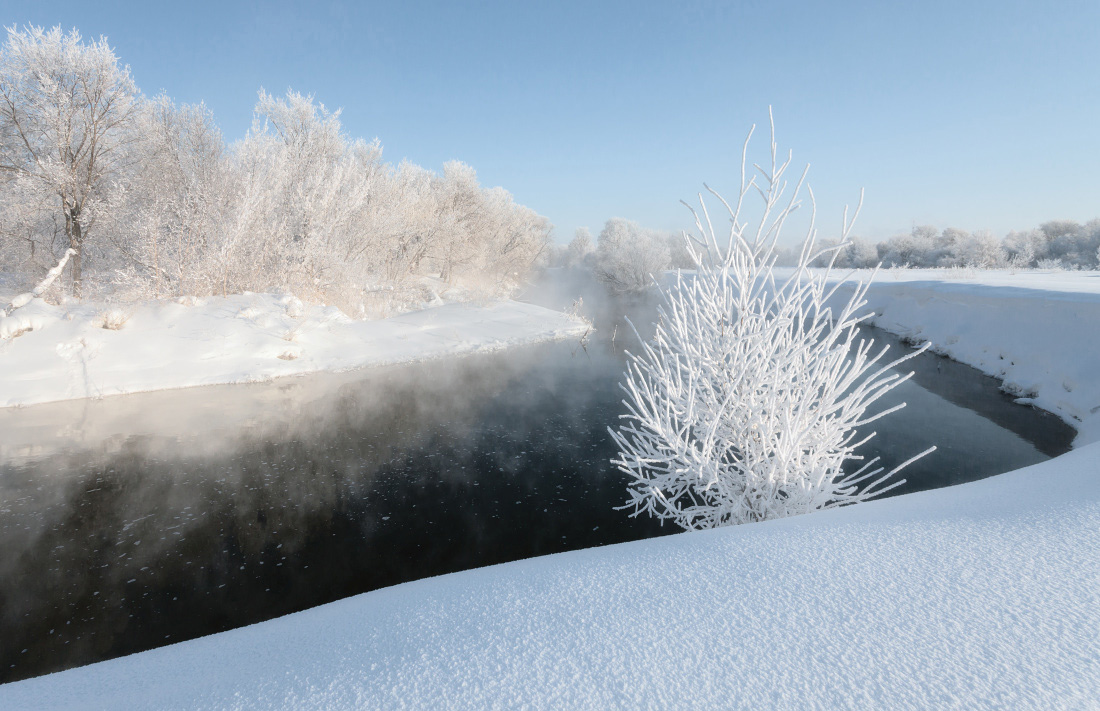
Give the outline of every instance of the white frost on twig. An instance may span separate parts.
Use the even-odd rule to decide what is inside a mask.
[[[909,378],[889,371],[928,346],[881,366],[888,347],[873,352],[874,343],[858,337],[868,284],[858,282],[845,304],[830,304],[843,280],[828,283],[836,254],[847,245],[852,225],[846,210],[839,245],[815,250],[816,231],[812,217],[793,274],[784,280],[775,276],[776,244],[786,218],[797,208],[805,170],[788,199],[784,175],[792,160],[778,161],[772,124],[771,171],[755,166],[758,175],[746,176],[746,140],[740,194],[733,205],[708,188],[729,213],[729,234],[720,238],[702,197],[695,217],[697,236],[684,235],[698,270],[693,277],[680,273],[663,295],[655,334],[638,355],[630,354],[624,387],[626,412],[619,430],[609,429],[621,453],[612,463],[629,476],[627,508],[693,529],[773,519],[863,501],[904,483],[890,477],[932,448],[884,474],[874,460],[849,468],[847,463],[863,459],[854,450],[875,435],[857,437],[856,429],[901,408],[903,404],[867,416],[867,407]],[[754,193],[764,200],[759,221],[743,220],[744,199]],[[812,272],[809,265],[823,255],[830,267]]]

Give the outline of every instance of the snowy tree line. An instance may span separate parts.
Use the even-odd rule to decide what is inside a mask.
[[[961,267],[984,268],[1036,268],[1097,269],[1100,265],[1100,218],[1083,224],[1069,220],[1054,220],[1043,223],[1036,229],[1009,232],[1001,241],[988,231],[969,232],[953,227],[940,231],[934,226],[915,226],[909,234],[898,235],[876,245],[854,237],[839,253],[835,266],[846,268],[860,268],[873,267],[880,263],[887,267],[939,268]],[[824,266],[820,259],[816,266]]]
[[[813,267],[825,267],[836,251],[835,268],[872,268],[880,264],[886,267],[939,268],[999,268],[1100,269],[1100,218],[1083,224],[1068,220],[1047,221],[1035,229],[1011,232],[1000,241],[988,231],[969,232],[955,228],[940,230],[931,226],[917,226],[910,232],[876,244],[851,236],[841,248],[836,240],[825,240],[821,246],[830,251],[812,262]],[[680,235],[643,228],[635,222],[619,218],[608,220],[595,243],[587,229],[580,228],[568,246],[555,248],[549,259],[550,265],[571,268],[587,268],[614,290],[620,292],[645,290],[653,283],[650,275],[669,269],[693,269],[694,265]],[[798,250],[776,246],[777,266],[796,266],[800,260]]]
[[[282,97],[260,92],[252,128],[244,139],[228,145],[204,104],[178,106],[166,96],[145,97],[103,38],[86,43],[76,30],[10,27],[0,55],[0,269],[36,281],[71,248],[66,284],[75,296],[110,294],[138,298],[217,294],[277,288],[338,305],[355,315],[398,309],[425,299],[422,276],[431,275],[476,294],[501,294],[513,289],[547,248],[551,226],[545,218],[516,203],[505,189],[480,187],[475,171],[461,162],[446,163],[441,175],[407,162],[385,164],[379,143],[350,138],[342,129],[339,117],[309,96],[289,91]]]

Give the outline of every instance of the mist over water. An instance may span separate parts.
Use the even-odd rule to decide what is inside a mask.
[[[654,320],[652,298],[610,299],[582,274],[560,274],[524,298],[562,309],[579,296],[597,328],[585,344],[565,342],[473,357],[341,374],[324,374],[257,385],[209,387],[0,411],[0,681],[10,681],[237,627],[399,582],[511,560],[665,534],[679,530],[612,509],[626,501],[625,479],[609,463],[615,452],[605,428],[617,425],[621,404],[622,350],[638,343],[621,317],[627,312],[642,331]],[[935,356],[926,355],[906,364],[919,374],[879,406],[905,400],[910,407],[876,423],[880,435],[872,442],[888,467],[935,443],[940,449],[906,470],[905,492],[976,479],[1033,463],[1067,450],[1072,432],[1057,419],[1011,403],[988,377]]]

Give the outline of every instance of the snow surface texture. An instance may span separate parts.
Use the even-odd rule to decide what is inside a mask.
[[[803,516],[550,556],[445,576],[379,590],[261,624],[61,673],[0,686],[0,709],[165,709],[508,708],[1097,709],[1100,690],[1100,443],[1044,463],[983,481]]]
[[[376,321],[353,321],[334,307],[309,306],[290,295],[244,294],[231,297],[143,303],[128,309],[108,309],[90,303],[54,306],[36,298],[0,320],[0,407],[212,384],[265,381],[277,377],[381,365],[493,350],[516,345],[581,336],[589,326],[574,318],[537,306],[512,301],[478,305],[453,303]]]
[[[874,325],[917,342],[931,341],[935,351],[1003,380],[1003,388],[1023,402],[1057,414],[1080,431],[1074,446],[1100,441],[1100,272],[1028,272],[945,270],[887,270],[880,272],[867,295],[869,310],[875,311]],[[867,278],[868,272],[856,272],[856,278]]]

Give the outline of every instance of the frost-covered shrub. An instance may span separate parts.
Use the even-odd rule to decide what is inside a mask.
[[[784,198],[784,176],[792,158],[779,164],[772,139],[772,169],[759,189],[765,200],[758,221],[745,220],[744,200],[758,190],[755,178],[747,180],[743,169],[741,194],[732,206],[715,193],[730,214],[730,233],[723,238],[715,231],[704,201],[690,246],[698,273],[679,276],[664,293],[655,334],[630,361],[624,386],[628,411],[619,430],[609,429],[621,452],[614,462],[630,478],[627,508],[696,529],[783,517],[863,501],[902,483],[888,481],[904,464],[885,474],[871,461],[860,464],[855,449],[875,434],[857,435],[857,429],[902,406],[869,415],[866,411],[878,398],[908,378],[887,371],[916,353],[881,366],[886,351],[859,337],[857,326],[870,316],[861,313],[868,284],[855,284],[850,297],[832,302],[839,285],[828,285],[829,271],[808,269],[816,257],[814,228],[805,236],[793,275],[783,281],[775,275],[776,245],[785,219],[796,206],[801,179],[791,198]],[[846,216],[841,242],[824,250],[833,256],[844,249],[850,226]]]
[[[96,316],[95,322],[102,328],[108,330],[121,330],[129,319],[129,314],[121,309],[113,308],[102,312]]]

